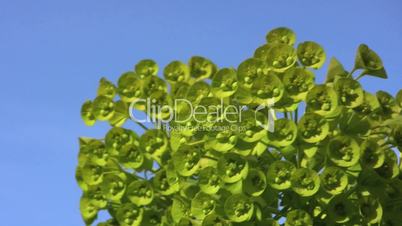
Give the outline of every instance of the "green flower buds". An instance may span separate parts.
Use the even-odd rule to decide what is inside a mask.
[[[203,219],[214,211],[216,204],[216,202],[213,197],[209,195],[202,192],[198,192],[192,200],[191,203],[191,211],[192,215],[199,219]]]
[[[351,215],[354,211],[352,210],[355,208],[350,200],[343,196],[337,196],[331,200],[328,205],[328,217],[330,222],[338,223],[345,223],[350,221],[351,219]]]
[[[154,193],[152,186],[148,181],[139,180],[135,181],[134,181],[128,185],[126,195],[129,200],[133,203],[138,206],[147,205],[151,203],[153,199]]]
[[[281,43],[289,45],[293,45],[294,44],[296,40],[296,36],[294,32],[290,29],[285,27],[280,27],[272,30],[267,34],[266,39],[268,43]]]
[[[89,100],[82,105],[81,110],[81,117],[86,125],[89,126],[91,126],[95,124],[96,120],[96,118],[94,114],[93,113],[93,102]]]
[[[345,171],[339,168],[332,166],[328,166],[330,167],[326,167],[320,176],[321,178],[321,184],[325,191],[333,195],[341,194],[344,191],[348,184],[348,177]]]
[[[218,171],[218,173],[223,181],[226,183],[233,183],[238,181],[247,177],[248,171],[249,166],[247,160],[246,160],[241,156],[237,154],[233,153],[226,153],[219,159],[217,167]]]
[[[257,58],[249,58],[241,63],[238,68],[237,71],[237,78],[241,86],[247,89],[250,89],[259,75],[263,75],[266,74],[265,71],[265,66],[263,61]]]
[[[320,115],[324,116],[328,115],[332,113],[337,109],[338,105],[338,97],[334,89],[331,87],[324,85],[318,85],[314,87],[308,92],[306,99],[307,107],[308,111],[316,113]]]
[[[266,60],[267,66],[271,68],[274,71],[279,72],[283,72],[290,68],[291,67],[296,63],[296,52],[294,48],[293,47],[286,44],[277,43],[271,45],[266,54]]]
[[[131,102],[140,98],[144,95],[143,90],[143,80],[139,79],[138,75],[133,72],[127,72],[127,73],[122,74],[118,81],[117,91],[121,99],[122,100],[126,102]]]
[[[326,55],[323,48],[318,44],[315,42],[309,41],[305,41],[307,42],[300,43],[297,48],[297,56],[299,60],[304,66],[309,67],[316,69],[320,68],[324,63],[326,58]]]
[[[256,79],[254,83],[251,88],[251,94],[255,97],[255,101],[259,104],[268,104],[270,100],[272,104],[278,101],[282,98],[284,90],[283,84],[279,78],[273,73],[269,73],[265,75],[259,75]]]
[[[129,203],[125,203],[118,208],[116,212],[116,218],[119,223],[119,225],[124,226],[140,226],[142,221],[143,215],[143,209],[140,208],[133,204]]]
[[[197,147],[184,145],[184,146],[179,147],[179,148],[174,154],[172,157],[175,168],[180,175],[185,176],[190,176],[196,172],[198,170],[199,166],[199,162],[201,157],[201,153]]]
[[[135,71],[140,78],[143,78],[151,76],[156,76],[158,72],[159,68],[155,61],[149,59],[145,59],[140,61],[135,65]]]
[[[291,187],[293,191],[294,191],[301,196],[305,196],[305,197],[314,195],[318,190],[320,186],[320,179],[317,173],[313,170],[305,168],[297,168],[292,174],[290,179],[291,183]]]
[[[306,113],[300,120],[298,124],[298,134],[300,138],[304,141],[308,143],[316,143],[321,141],[325,139],[329,133],[329,125],[326,119],[319,115],[314,113]]]
[[[197,56],[193,56],[189,61],[190,75],[197,80],[202,80],[208,78],[210,78],[216,72],[217,68],[215,64],[211,61],[203,57]]]
[[[224,205],[224,210],[226,214],[226,215],[231,221],[236,222],[243,222],[251,218],[253,214],[254,209],[254,205],[250,199],[246,196],[242,194],[236,194],[227,198]]]
[[[286,219],[285,226],[311,226],[313,225],[313,221],[311,217],[308,213],[303,210],[297,209],[290,211],[286,214]]]
[[[275,189],[279,190],[283,190],[287,189],[291,187],[291,177],[295,169],[295,166],[290,162],[282,160],[279,160],[274,162],[268,167],[267,176],[267,181],[270,186]]]
[[[267,186],[266,176],[265,175],[263,171],[252,169],[250,169],[246,179],[244,181],[244,186],[243,186],[246,193],[252,196],[259,196],[263,193]]]
[[[92,112],[96,119],[101,121],[105,121],[110,119],[113,117],[114,111],[114,104],[113,100],[105,96],[99,96],[95,98],[92,104]]]
[[[294,142],[297,137],[297,127],[295,123],[293,121],[285,119],[279,119],[275,121],[275,127],[274,132],[269,132],[268,134],[269,144],[278,147],[285,147],[290,145]]]
[[[364,99],[364,94],[363,90],[358,82],[350,78],[341,78],[336,81],[335,85],[335,89],[338,95],[340,102],[340,103],[349,108],[354,108],[362,104]]]
[[[212,89],[211,90],[216,97],[222,98],[227,97],[232,95],[236,92],[238,85],[237,78],[237,74],[235,70],[230,68],[223,68],[218,71],[213,77],[211,85]]]
[[[103,178],[103,181],[101,185],[101,189],[103,194],[104,194],[106,199],[118,202],[123,196],[126,190],[126,176],[123,174],[105,174]]]
[[[315,77],[313,73],[313,72],[303,68],[293,68],[287,71],[286,71],[283,77],[283,83],[288,96],[292,99],[296,101],[300,101],[305,99],[308,91],[312,88],[314,87],[314,83]]]
[[[201,190],[202,191],[207,194],[216,194],[219,190],[221,187],[222,183],[222,179],[219,177],[217,169],[213,167],[207,167],[203,169],[202,169],[199,174],[199,186]]]
[[[164,69],[164,73],[163,71],[164,76],[168,82],[172,83],[181,82],[187,81],[189,77],[189,69],[186,64],[183,63],[179,61],[173,61],[167,65]]]
[[[144,151],[145,150],[148,153],[155,157],[157,159],[165,152],[168,146],[168,141],[166,136],[164,132],[160,130],[154,129],[150,130],[147,130],[140,138],[140,145]]]
[[[341,167],[350,167],[354,165],[359,161],[360,155],[360,148],[358,144],[353,138],[346,136],[338,136],[331,139],[328,144],[327,150],[328,156],[331,161],[337,165]]]
[[[331,58],[326,72],[314,72],[325,64],[326,54],[322,46],[312,41],[296,42],[296,34],[289,28],[279,27],[267,32],[266,39],[250,56],[240,61],[240,65],[228,65],[221,68],[205,57],[193,56],[185,63],[175,60],[169,62],[161,71],[153,59],[145,59],[138,62],[133,71],[124,72],[115,83],[107,78],[101,78],[92,98],[81,105],[81,118],[88,127],[98,122],[110,127],[105,136],[96,138],[80,137],[75,179],[82,192],[79,209],[85,225],[114,226],[278,226],[368,225],[372,226],[399,225],[402,220],[402,167],[400,153],[402,149],[402,91],[395,93],[384,91],[372,93],[365,90],[362,79],[365,75],[386,78],[387,74],[381,58],[365,44],[358,46],[354,67],[346,68],[336,57]],[[327,78],[318,78],[325,73]]]

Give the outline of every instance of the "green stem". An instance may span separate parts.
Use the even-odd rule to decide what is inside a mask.
[[[135,123],[145,130],[148,130],[148,128],[140,122],[133,120]]]
[[[204,158],[212,160],[217,161],[219,160],[213,157],[209,156],[204,155],[206,156],[201,157]]]
[[[346,76],[348,77],[352,77],[353,73],[358,69],[354,68],[349,72],[350,73]]]
[[[364,71],[358,75],[355,79],[357,81],[365,75]]]
[[[294,122],[297,123],[298,121],[298,108],[296,108],[294,112],[295,118],[294,117]]]

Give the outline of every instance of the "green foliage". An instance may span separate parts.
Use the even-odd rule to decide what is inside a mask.
[[[83,193],[80,202],[81,215],[86,225],[94,225],[99,211],[107,211],[111,218],[97,226],[173,226],[177,225],[210,226],[243,226],[378,225],[400,225],[402,221],[402,167],[400,155],[402,148],[402,90],[394,96],[385,91],[374,93],[365,90],[359,81],[365,75],[387,78],[383,63],[378,54],[364,44],[358,46],[354,67],[348,72],[337,58],[331,58],[324,83],[317,85],[315,71],[325,65],[326,55],[322,46],[312,41],[296,43],[296,34],[288,28],[280,27],[269,32],[266,37],[267,42],[256,49],[254,55],[241,62],[237,68],[219,68],[209,59],[199,56],[191,57],[187,63],[172,61],[161,70],[154,60],[147,59],[139,61],[133,70],[122,74],[115,85],[104,77],[100,80],[95,99],[83,102],[81,116],[86,125],[93,126],[96,121],[107,121],[112,127],[102,139],[80,137],[76,180]],[[129,117],[133,109],[145,112],[155,123],[152,129]],[[154,104],[174,107],[172,111],[165,109],[155,113],[147,103],[136,101],[150,97]],[[274,118],[274,131],[267,128],[272,122],[270,115],[271,110],[278,113]],[[201,107],[202,113],[191,117],[195,107]],[[130,121],[136,122],[139,126],[134,130]],[[175,103],[183,98],[187,102]]]

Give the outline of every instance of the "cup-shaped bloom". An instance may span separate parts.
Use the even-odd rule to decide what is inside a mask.
[[[163,73],[166,80],[172,84],[174,84],[178,82],[184,82],[188,80],[190,72],[188,66],[185,64],[179,61],[173,61],[167,65],[164,69]]]
[[[218,192],[222,185],[222,179],[219,177],[217,169],[214,167],[207,167],[203,169],[202,169],[199,174],[199,186],[201,190],[202,191],[207,194],[215,194]]]
[[[201,80],[209,78],[213,75],[214,75],[217,70],[216,66],[213,62],[206,58],[199,56],[194,56],[192,57],[191,57],[188,63],[190,70],[190,75],[197,80]]]
[[[132,182],[128,185],[126,195],[129,200],[134,204],[138,206],[147,205],[151,203],[153,199],[154,195],[154,191],[152,185],[149,181],[141,180],[137,180]]]
[[[273,71],[278,72],[284,72],[295,64],[297,58],[295,49],[291,46],[286,44],[280,43],[272,43],[266,53],[266,60],[267,66],[271,68]]]
[[[338,107],[338,97],[334,89],[334,88],[324,85],[317,85],[311,89],[307,94],[306,98],[307,108],[307,112],[313,112],[323,116],[325,116],[329,115],[335,111]]]
[[[218,71],[213,77],[211,85],[212,89],[211,90],[216,97],[223,98],[228,97],[234,94],[236,91],[238,87],[237,76],[237,74],[235,70],[231,68],[223,68]]]
[[[340,135],[339,136],[332,138],[329,142],[327,148],[327,153],[330,160],[337,165],[341,167],[350,167],[354,165],[359,161],[360,157],[360,149],[359,145],[355,140],[354,138],[348,136]]]
[[[254,209],[254,205],[252,201],[246,196],[242,194],[236,194],[229,196],[226,200],[224,206],[224,211],[229,219],[234,222],[243,222],[248,220],[252,217]]]
[[[124,203],[118,208],[116,212],[116,216],[115,216],[120,226],[140,226],[143,218],[143,209],[131,203]]]
[[[326,58],[326,55],[324,50],[321,45],[315,42],[311,41],[305,41],[307,42],[300,43],[297,48],[297,56],[299,60],[304,66],[309,67],[316,69],[320,68],[324,63]]]
[[[191,211],[192,215],[196,217],[198,219],[203,219],[214,211],[216,206],[216,201],[212,196],[207,194],[203,192],[198,192],[194,197],[191,202]]]
[[[349,108],[354,108],[362,104],[364,100],[364,92],[359,82],[351,78],[340,78],[335,82],[335,86],[334,87],[336,91],[339,98],[340,103],[346,107]]]
[[[294,142],[297,137],[297,125],[291,120],[286,119],[282,118],[275,121],[275,128],[273,132],[268,132],[268,136],[269,144],[278,147],[285,147],[290,145]]]
[[[311,196],[318,192],[320,185],[320,179],[318,175],[314,170],[306,168],[299,168],[294,171],[293,172],[290,179],[291,183],[291,187],[293,191],[294,191],[301,196],[306,197]]]
[[[131,102],[140,98],[143,97],[144,93],[143,88],[143,84],[144,80],[140,79],[138,75],[136,73],[132,72],[127,72],[123,74],[122,74],[119,79],[117,85],[117,92],[119,95],[122,101],[127,102]]]
[[[196,146],[182,145],[184,146],[180,146],[178,150],[174,153],[172,157],[174,166],[177,172],[182,176],[190,176],[194,174],[199,168],[199,162],[201,158],[201,152],[200,147]]]
[[[268,33],[266,36],[266,41],[269,43],[281,43],[285,44],[290,45],[290,46],[294,44],[296,40],[296,36],[294,32],[290,29],[285,27],[278,27],[268,32]]]
[[[159,129],[149,129],[141,136],[139,141],[140,143],[141,148],[151,155],[157,159],[165,152],[168,146],[168,140],[166,136],[165,132]]]
[[[284,86],[280,79],[279,79],[277,75],[272,72],[263,75],[259,75],[256,79],[251,88],[251,94],[256,98],[254,101],[259,104],[267,104],[269,100],[272,103],[279,101],[282,97],[284,93]]]
[[[273,188],[279,190],[283,190],[287,189],[291,187],[291,183],[290,179],[295,169],[295,166],[291,162],[283,160],[278,160],[269,165],[267,173],[267,183]]]
[[[286,71],[283,77],[283,82],[287,95],[292,99],[296,101],[301,101],[305,99],[308,91],[312,88],[314,87],[314,82],[315,78],[314,73],[309,70],[304,68],[296,67],[297,68],[292,68]]]
[[[249,58],[241,63],[238,67],[237,70],[237,79],[241,87],[245,88],[246,90],[251,89],[252,86],[259,75],[265,74],[264,69],[265,71],[265,66],[264,62],[260,59],[256,58]]]
[[[140,78],[143,78],[152,76],[156,76],[158,72],[159,68],[155,61],[154,61],[150,59],[144,59],[140,61],[135,65],[135,71]]]
[[[254,169],[250,169],[246,179],[243,182],[243,190],[248,194],[252,196],[260,196],[265,190],[267,186],[266,175],[260,170]]]
[[[329,133],[329,124],[325,118],[317,114],[313,113],[307,113],[303,115],[298,124],[298,135],[304,142],[309,143],[316,143],[321,141],[325,139]]]
[[[311,217],[306,211],[299,209],[295,209],[290,211],[286,214],[286,219],[285,226],[311,226],[313,225],[313,221]]]
[[[321,184],[325,191],[333,195],[336,195],[341,193],[344,191],[348,184],[348,177],[346,173],[343,169],[333,166],[329,166],[324,169],[320,176],[321,178]]]
[[[93,100],[92,107],[92,112],[96,119],[102,121],[106,121],[112,118],[114,113],[114,104],[113,100],[108,97],[104,96],[98,96]]]
[[[247,177],[249,166],[248,162],[245,158],[240,155],[233,153],[225,153],[218,161],[217,170],[218,168],[218,173],[223,181],[226,183],[233,183],[238,181]]]

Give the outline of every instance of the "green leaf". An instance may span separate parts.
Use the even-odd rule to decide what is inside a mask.
[[[329,64],[327,73],[326,78],[326,83],[332,83],[336,81],[337,79],[341,78],[345,78],[348,76],[348,72],[344,69],[343,65],[334,57],[332,57]]]

